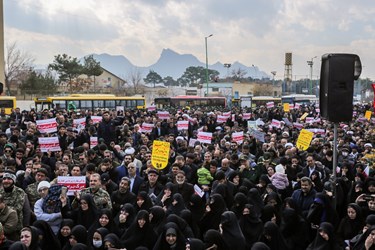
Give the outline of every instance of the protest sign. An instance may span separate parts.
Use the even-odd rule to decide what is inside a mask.
[[[298,149],[303,150],[307,150],[309,147],[314,134],[312,134],[314,133],[305,129],[302,129],[300,132],[299,136],[297,140],[297,144],[296,144]]]
[[[58,137],[39,137],[38,140],[40,147],[41,152],[48,152],[48,151],[52,152],[57,151],[61,151],[60,145],[59,142]]]
[[[154,140],[153,143],[152,151],[151,160],[152,165],[157,169],[163,169],[167,166],[169,158],[170,147],[170,143],[168,142]]]
[[[98,137],[90,137],[90,148],[93,148],[98,145]]]
[[[198,132],[197,138],[199,142],[200,141],[202,143],[212,144],[211,143],[212,137],[212,133],[208,132]]]
[[[67,196],[73,196],[74,194],[74,192],[79,191],[85,188],[86,186],[86,176],[58,176],[57,179],[57,184],[62,185],[68,188]]]
[[[189,122],[190,121],[178,121],[177,123],[177,127],[178,131],[184,130],[188,130]]]
[[[57,123],[55,118],[50,118],[52,119],[38,120],[36,122],[38,131],[41,133],[52,133],[57,132]]]
[[[232,133],[232,140],[238,144],[242,144],[243,143],[244,135],[243,131],[240,132]]]

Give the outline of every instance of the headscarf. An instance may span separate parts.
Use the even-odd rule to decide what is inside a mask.
[[[52,230],[50,226],[46,221],[38,220],[33,223],[34,228],[35,226],[43,236],[43,240],[42,240],[40,245],[42,249],[60,249],[61,247],[60,243],[58,239]]]

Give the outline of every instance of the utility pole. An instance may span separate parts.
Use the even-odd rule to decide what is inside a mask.
[[[213,34],[208,35],[210,36],[205,37],[205,44],[206,60],[206,95],[207,97],[209,93],[207,92],[209,92],[208,81],[208,55],[207,40],[208,38],[213,36]]]
[[[310,83],[309,90],[309,94],[312,94],[312,80],[313,70],[314,58],[317,58],[317,56],[314,57],[310,59],[312,60],[307,61],[308,66],[310,66]]]

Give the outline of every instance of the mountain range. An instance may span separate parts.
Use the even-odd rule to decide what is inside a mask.
[[[121,55],[97,54],[93,54],[94,58],[99,62],[103,68],[120,77],[126,79],[128,75],[135,70],[139,71],[142,75],[142,77],[146,77],[150,70],[154,71],[162,77],[171,76],[176,80],[183,75],[186,69],[191,66],[199,66],[206,67],[205,63],[201,62],[192,54],[180,54],[170,49],[163,49],[161,54],[157,62],[147,67],[139,67],[131,63],[125,56]],[[226,78],[234,70],[240,69],[248,73],[244,76],[256,79],[271,78],[269,75],[262,71],[257,67],[253,65],[249,67],[236,61],[228,68],[224,67],[223,63],[219,62],[209,65],[209,69],[217,70],[220,73],[219,78]]]

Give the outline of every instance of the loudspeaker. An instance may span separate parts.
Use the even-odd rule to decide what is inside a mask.
[[[322,117],[332,122],[347,122],[352,120],[353,106],[353,97],[354,81],[359,78],[362,69],[360,59],[358,55],[350,54],[324,54],[322,57],[320,84],[320,113]]]

